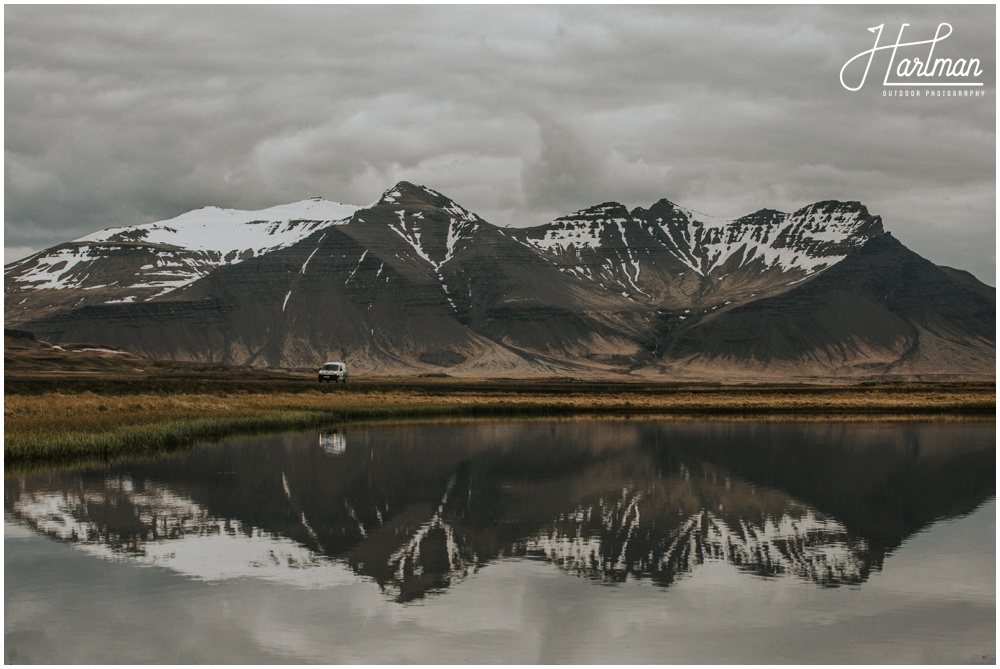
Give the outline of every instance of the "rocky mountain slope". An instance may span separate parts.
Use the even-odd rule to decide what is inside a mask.
[[[961,271],[938,267],[914,254],[883,230],[881,219],[856,202],[820,202],[788,214],[765,209],[733,221],[712,220],[663,199],[645,210],[608,202],[532,228],[499,228],[431,189],[402,182],[366,208],[315,199],[256,212],[204,209],[151,225],[106,230],[42,252],[5,267],[5,323],[55,342],[98,341],[150,357],[286,367],[312,367],[328,359],[345,359],[356,373],[443,373],[471,376],[601,375],[616,374],[669,378],[778,378],[993,377],[995,368],[995,290]]]

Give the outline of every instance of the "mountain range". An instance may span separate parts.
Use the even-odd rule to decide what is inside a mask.
[[[91,342],[121,347],[146,357],[311,369],[328,360],[346,360],[353,374],[404,375],[436,373],[470,377],[527,376],[629,377],[670,380],[811,380],[820,379],[995,378],[995,290],[964,271],[935,265],[904,246],[859,202],[823,201],[787,214],[767,208],[734,220],[713,219],[663,199],[646,209],[606,202],[531,228],[494,226],[433,189],[401,181],[365,208],[315,199],[256,211],[203,208],[162,222],[108,229],[47,249],[5,267],[5,324],[53,342]]]

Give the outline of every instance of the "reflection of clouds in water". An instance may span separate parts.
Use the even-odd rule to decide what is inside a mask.
[[[539,585],[546,585],[550,594],[554,585],[564,601],[569,601],[573,583],[558,588],[558,582],[569,580],[545,567],[522,561],[491,564],[486,570],[470,577],[461,587],[450,591],[448,597],[423,598],[416,606],[402,606],[370,587],[351,586],[299,593],[290,598],[282,592],[274,592],[273,609],[266,625],[248,619],[259,644],[297,658],[296,662],[351,664],[464,664],[493,663],[503,658],[503,664],[535,664],[543,653],[538,607],[540,603]]]
[[[722,561],[707,561],[689,578],[668,589],[656,588],[650,579],[632,580],[618,588],[586,587],[542,561],[512,559],[494,563],[475,573],[446,597],[425,598],[418,606],[399,606],[368,583],[305,590],[256,579],[233,579],[205,588],[202,582],[146,579],[123,580],[121,571],[80,569],[86,578],[42,611],[8,610],[8,626],[15,630],[54,630],[60,635],[37,660],[60,663],[55,647],[72,648],[74,662],[104,664],[109,646],[115,650],[115,663],[142,663],[158,657],[181,663],[259,663],[470,664],[501,662],[508,664],[663,664],[725,664],[761,661],[779,663],[815,663],[817,656],[836,664],[971,662],[993,649],[994,591],[992,587],[995,504],[989,510],[956,520],[953,534],[938,536],[948,523],[938,523],[905,544],[890,560],[894,564],[859,588],[828,589],[803,586],[797,579],[749,579]],[[84,611],[106,610],[117,639],[97,636]],[[977,599],[959,598],[947,589],[953,578]],[[122,597],[122,582],[151,590]],[[7,525],[8,537],[27,538],[35,533]],[[941,637],[944,623],[963,631],[956,637]],[[149,600],[170,620],[152,616]],[[24,584],[13,583],[11,597],[24,592]],[[213,655],[178,654],[193,647]],[[937,559],[928,565],[923,555],[929,550]],[[948,568],[948,579],[941,581],[940,568]],[[33,563],[32,574],[46,573]]]
[[[194,501],[179,496],[163,485],[146,483],[138,493],[129,477],[106,480],[107,489],[98,491],[81,489],[74,494],[68,491],[23,493],[10,510],[14,516],[43,534],[65,541],[90,554],[107,559],[124,559],[144,565],[165,567],[191,578],[209,581],[251,577],[307,588],[314,588],[358,582],[362,580],[345,565],[314,552],[294,541],[257,528],[248,527],[235,520],[215,518]],[[133,517],[126,530],[110,526],[98,511],[116,506]],[[117,504],[123,494],[127,496],[127,504]]]

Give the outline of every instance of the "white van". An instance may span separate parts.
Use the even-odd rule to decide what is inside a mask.
[[[346,383],[347,377],[347,371],[346,364],[342,362],[327,362],[318,370],[318,378],[319,382],[327,381],[340,382]]]

